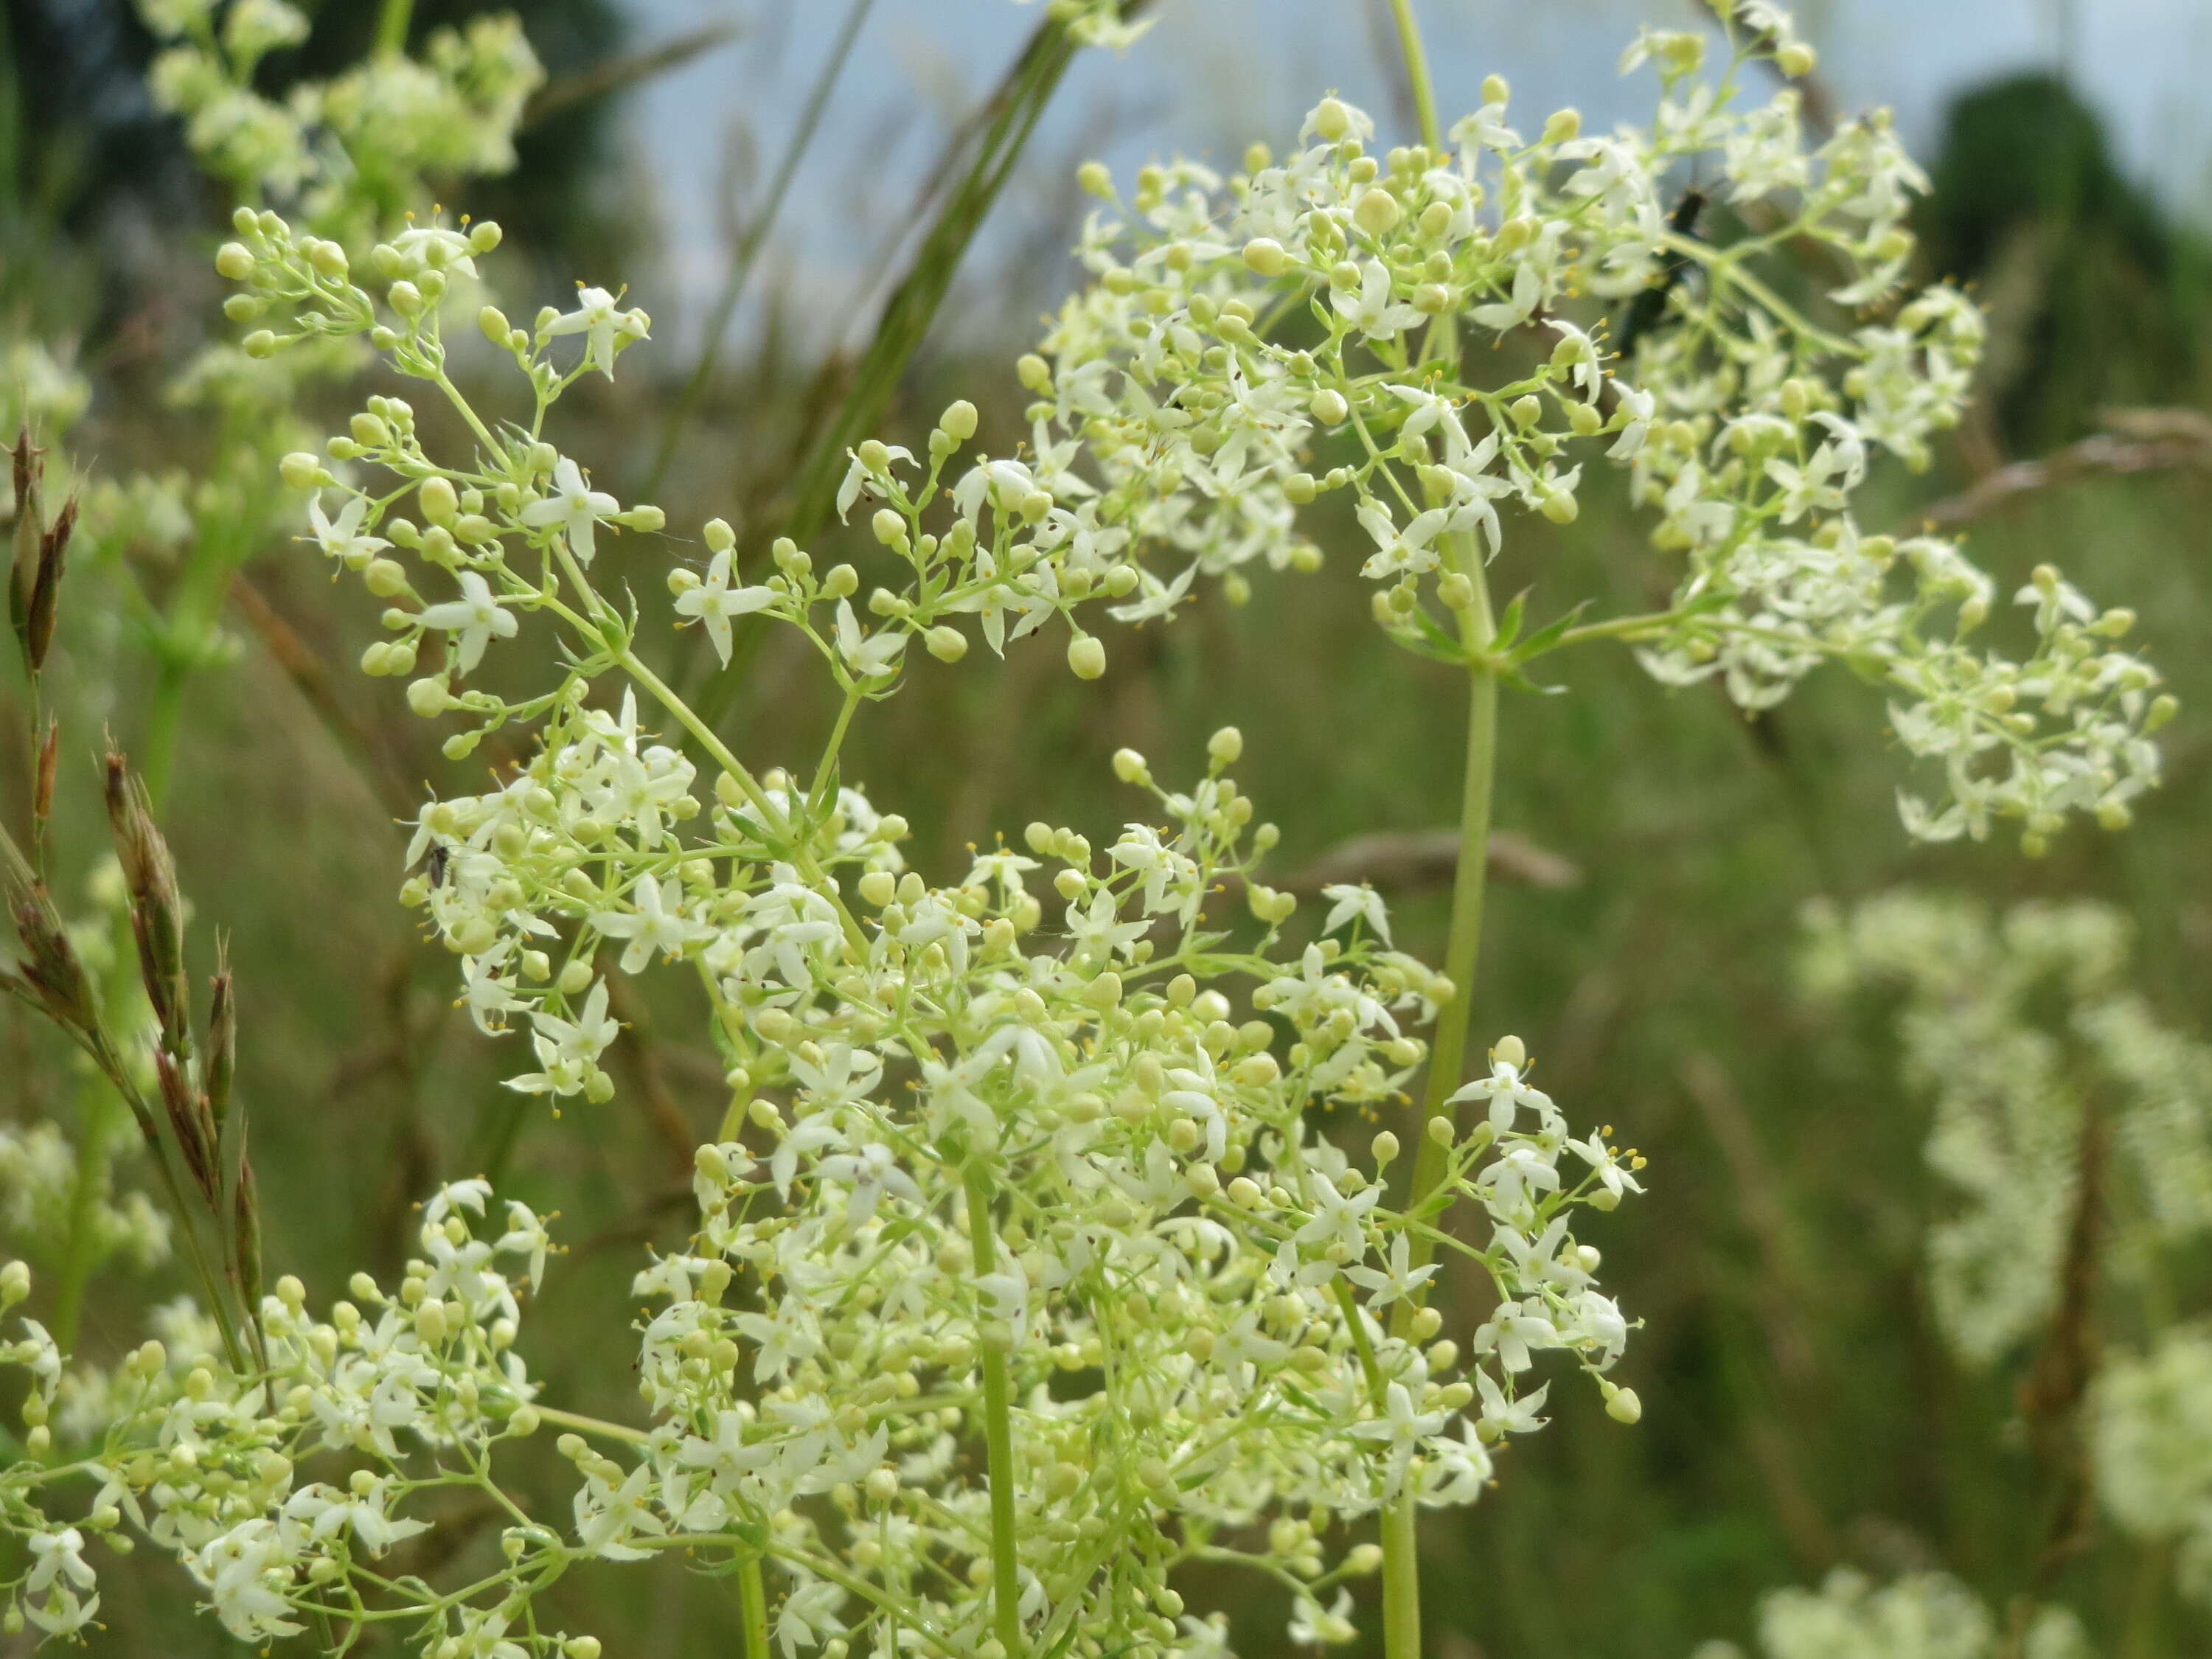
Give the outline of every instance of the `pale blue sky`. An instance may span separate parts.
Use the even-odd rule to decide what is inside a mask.
[[[1231,159],[1251,136],[1281,142],[1321,93],[1333,88],[1386,116],[1395,82],[1377,47],[1377,0],[1158,0],[1158,26],[1127,53],[1089,52],[1073,72],[994,217],[979,258],[1019,262],[1040,304],[1058,284],[1041,258],[1065,221],[1064,179],[1074,159],[1100,152],[1121,171],[1168,152]],[[2199,214],[2212,199],[2212,0],[1804,0],[1799,15],[1823,53],[1822,71],[1846,107],[1887,103],[1924,143],[1958,89],[2003,70],[2067,63],[2075,83],[2109,120],[2123,166],[2179,209]],[[803,286],[824,330],[865,319],[886,228],[897,222],[951,120],[993,83],[1039,15],[1010,0],[877,0],[781,225],[776,283]],[[720,280],[729,244],[720,204],[733,143],[749,145],[754,177],[766,176],[846,14],[848,0],[629,0],[641,45],[716,21],[738,20],[744,35],[634,98],[630,115],[641,175],[651,182],[665,234],[664,269],[629,276],[664,323],[663,337],[681,341]],[[1649,106],[1650,78],[1620,81],[1613,62],[1640,21],[1679,27],[1700,13],[1693,0],[1420,0],[1444,110],[1468,108],[1481,76],[1496,69],[1514,80],[1516,104],[1540,111],[1571,102],[1598,123],[1632,117]]]

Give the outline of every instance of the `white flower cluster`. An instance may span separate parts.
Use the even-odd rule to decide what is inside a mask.
[[[57,1124],[40,1122],[24,1127],[0,1127],[0,1232],[19,1250],[70,1237],[80,1169],[77,1151]],[[89,1215],[82,1224],[89,1227],[94,1260],[119,1256],[137,1271],[150,1271],[169,1258],[172,1223],[143,1191],[132,1189],[115,1196],[109,1181],[99,1180],[91,1190]]]
[[[1832,1000],[1861,989],[1895,987],[1904,993],[1897,1023],[1905,1083],[1934,1104],[1927,1158],[1957,1202],[1929,1232],[1931,1302],[1948,1340],[1964,1359],[1986,1364],[2040,1332],[2056,1305],[2062,1253],[2076,1201],[2086,1103],[2110,1117],[2117,1154],[2111,1176],[2126,1183],[2108,1246],[2114,1275],[2125,1285],[2159,1271],[2159,1255],[2212,1233],[2212,1046],[2170,1029],[2129,984],[2130,927],[2121,913],[2098,903],[2021,904],[1996,921],[1969,900],[1901,893],[1864,902],[1843,916],[1824,907],[1812,913],[1802,974],[1812,994]]]
[[[1883,1586],[1848,1568],[1832,1572],[1817,1592],[1788,1588],[1764,1597],[1756,1617],[1759,1659],[1998,1659],[2001,1654],[2015,1653],[2022,1659],[2089,1659],[2090,1649],[2078,1619],[2064,1608],[2046,1606],[2035,1615],[2018,1648],[2002,1643],[1996,1618],[1970,1588],[1947,1574],[1932,1571],[1908,1573]],[[1695,1659],[1742,1659],[1741,1648],[1717,1641],[1700,1647]]]
[[[477,320],[528,386],[527,417],[485,422],[447,376],[441,306],[499,240],[496,227],[419,226],[368,251],[373,293],[337,244],[245,210],[217,262],[265,320],[243,343],[257,357],[311,341],[362,337],[453,405],[476,441],[465,464],[431,454],[404,399],[375,397],[318,457],[288,457],[283,477],[314,495],[313,540],[388,606],[368,672],[412,677],[407,700],[423,716],[461,715],[452,756],[509,721],[532,727],[536,753],[497,789],[422,810],[406,891],[461,960],[465,1000],[483,1029],[528,1028],[531,1060],[511,1085],[558,1098],[612,1093],[599,1060],[616,1033],[599,961],[680,963],[707,990],[733,1097],[720,1136],[698,1153],[702,1226],[692,1249],[640,1279],[671,1304],[646,1328],[641,1371],[657,1421],[629,1462],[564,1438],[581,1477],[574,1550],[608,1559],[719,1544],[755,1576],[773,1561],[786,1580],[775,1628],[787,1652],[866,1638],[964,1656],[1039,1644],[1092,1656],[1135,1634],[1147,1653],[1220,1635],[1183,1612],[1169,1576],[1190,1562],[1246,1560],[1296,1589],[1298,1630],[1347,1635],[1346,1577],[1376,1562],[1345,1528],[1403,1492],[1430,1504],[1473,1502],[1504,1439],[1542,1422],[1539,1357],[1555,1351],[1593,1376],[1615,1418],[1635,1420],[1637,1397],[1607,1378],[1629,1333],[1572,1221],[1637,1189],[1635,1154],[1571,1130],[1509,1037],[1462,1097],[1482,1114],[1464,1139],[1435,1121],[1443,1179],[1410,1211],[1383,1202],[1397,1136],[1377,1134],[1363,1169],[1309,1116],[1393,1104],[1427,1049],[1415,1035],[1451,988],[1391,944],[1379,898],[1346,886],[1308,943],[1284,938],[1297,902],[1253,877],[1274,835],[1228,775],[1243,743],[1221,731],[1200,785],[1170,793],[1126,750],[1116,773],[1152,793],[1164,822],[1133,823],[1107,847],[1042,823],[979,856],[957,884],[932,888],[897,850],[908,827],[836,778],[836,747],[857,707],[892,691],[908,641],[957,658],[969,617],[994,647],[1139,579],[1066,474],[988,457],[943,480],[977,414],[956,403],[932,435],[927,463],[872,442],[858,450],[842,505],[874,495],[876,538],[908,579],[854,609],[860,576],[779,543],[772,576],[744,581],[727,526],[707,526],[708,569],[677,572],[674,609],[726,651],[742,618],[801,629],[845,701],[811,782],[747,769],[635,653],[637,619],[592,585],[612,533],[660,528],[658,508],[622,506],[541,434],[551,404],[647,333],[647,319],[599,289],[520,329],[489,308]],[[491,647],[542,616],[563,631],[566,665],[551,691],[512,699],[481,687]],[[1496,1307],[1462,1344],[1423,1303],[1439,1248],[1482,1265]],[[1206,908],[1225,878],[1241,881],[1258,940],[1238,945]],[[709,787],[640,711],[657,703],[720,767]],[[1441,1224],[1462,1198],[1487,1216],[1488,1241],[1469,1245]],[[1070,664],[1095,676],[1103,647],[1078,631]],[[623,682],[617,713],[594,690],[605,677]]]
[[[2142,1540],[2178,1544],[2173,1564],[2181,1586],[2196,1601],[2212,1604],[2212,1336],[2200,1327],[2185,1326],[2162,1332],[2146,1351],[2109,1359],[2091,1396],[2087,1422],[2090,1460],[2099,1499],[2125,1531]]]
[[[268,196],[292,204],[320,232],[354,245],[424,194],[429,181],[502,173],[514,166],[513,134],[544,74],[514,16],[489,15],[430,33],[420,58],[383,51],[330,82],[304,83],[282,102],[255,90],[255,70],[268,52],[299,46],[310,32],[307,13],[283,0],[137,0],[140,15],[164,46],[149,71],[155,102],[185,119],[186,140],[198,164],[246,200]]]
[[[596,1659],[595,1640],[534,1632],[527,1645],[500,1650],[461,1640],[519,1618],[540,1576],[579,1553],[516,1515],[501,1571],[446,1593],[416,1577],[390,1573],[384,1558],[428,1524],[404,1512],[419,1495],[474,1486],[507,1508],[489,1468],[495,1445],[536,1431],[535,1390],[514,1349],[520,1298],[538,1282],[550,1244],[542,1224],[521,1204],[507,1204],[504,1221],[486,1224],[488,1191],[480,1181],[449,1184],[422,1209],[421,1252],[392,1295],[362,1273],[321,1322],[308,1316],[300,1281],[286,1277],[261,1308],[268,1369],[241,1376],[226,1367],[216,1328],[187,1304],[161,1321],[164,1336],[134,1349],[111,1372],[70,1371],[42,1327],[24,1319],[22,1339],[0,1346],[0,1360],[27,1371],[26,1456],[0,1474],[0,1528],[25,1540],[24,1570],[0,1581],[6,1628],[76,1635],[90,1626],[100,1603],[95,1571],[82,1553],[93,1539],[126,1553],[135,1533],[181,1560],[230,1635],[253,1643],[318,1628],[357,1638],[371,1618],[410,1617],[441,1659],[499,1652]],[[19,1261],[0,1272],[0,1310],[22,1300],[30,1278]],[[72,1522],[52,1518],[63,1492],[79,1485],[92,1490]],[[332,1466],[332,1481],[307,1478],[317,1459]]]
[[[1898,736],[1940,781],[1903,805],[1912,834],[1942,840],[2014,818],[2035,848],[2077,809],[2117,828],[2159,768],[2146,735],[2172,712],[2145,663],[2117,647],[2132,614],[2096,609],[2048,569],[2018,595],[2033,612],[2034,652],[2016,664],[1968,643],[1996,594],[1954,542],[1863,533],[1848,504],[1877,447],[1925,465],[1931,434],[1956,422],[1984,330],[1978,310],[1948,286],[1902,296],[1911,196],[1925,183],[1880,112],[1806,149],[1794,89],[1749,111],[1737,107],[1747,63],[1811,61],[1770,5],[1737,5],[1736,50],[1716,87],[1698,79],[1705,35],[1645,33],[1625,64],[1656,63],[1665,87],[1651,125],[1597,137],[1565,109],[1524,139],[1497,76],[1443,149],[1416,144],[1370,154],[1370,118],[1333,97],[1312,111],[1287,159],[1255,145],[1229,181],[1194,162],[1146,167],[1126,198],[1095,162],[1083,181],[1110,204],[1087,224],[1080,252],[1094,283],[1066,304],[1037,356],[1024,361],[1039,459],[1086,461],[1100,488],[1079,510],[1139,549],[1165,548],[1173,562],[1115,612],[1132,621],[1170,613],[1200,573],[1225,577],[1235,597],[1252,560],[1310,568],[1322,556],[1296,529],[1297,511],[1325,493],[1349,490],[1369,540],[1378,620],[1409,648],[1457,660],[1485,653],[1508,672],[1557,645],[1602,636],[1638,641],[1645,666],[1669,685],[1718,676],[1744,708],[1771,705],[1820,661],[1842,660],[1887,690]],[[1572,521],[1585,466],[1600,459],[1626,469],[1633,497],[1657,514],[1653,545],[1683,562],[1672,605],[1653,616],[1493,634],[1480,596],[1480,562],[1499,550],[1510,505]],[[1506,351],[1490,385],[1462,380],[1457,330]],[[1816,317],[1782,297],[1802,257],[1827,273]]]

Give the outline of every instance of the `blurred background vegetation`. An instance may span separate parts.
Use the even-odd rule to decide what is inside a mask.
[[[1662,692],[1622,655],[1564,658],[1576,695],[1508,702],[1498,820],[1526,846],[1505,866],[1486,943],[1477,1026],[1523,1035],[1552,1092],[1648,1154],[1650,1195],[1606,1224],[1607,1285],[1645,1326],[1624,1372],[1646,1403],[1639,1430],[1608,1423],[1586,1389],[1560,1389],[1558,1429],[1515,1449],[1495,1493],[1427,1532],[1438,1659],[1680,1659],[1709,1637],[1746,1638],[1759,1595],[1850,1563],[1878,1575],[1942,1565],[2000,1605],[2029,1583],[2053,1497],[2021,1425],[2028,1360],[1966,1372],[1934,1332],[1921,1273],[1927,1226],[1946,1202],[1923,1159],[1929,1121],[1883,1021],[1815,1007],[1794,983],[1804,908],[1914,885],[1983,897],[2095,896],[2134,918],[2140,988],[2172,1024],[2211,1025],[2212,601],[2205,573],[2212,483],[2207,246],[2117,167],[2097,116],[2051,76],[2021,76],[1960,96],[1930,157],[1924,273],[1971,279],[1991,311],[1994,344],[1972,415],[1928,475],[1878,477],[1863,522],[1960,526],[2004,588],[2048,557],[2100,599],[2131,604],[2185,711],[2168,733],[2169,782],[2124,836],[2075,831],[2036,863],[2005,849],[1908,845],[1891,802],[1900,758],[1875,736],[1863,686],[1824,674],[1778,712],[1747,721],[1713,691]],[[578,1408],[624,1414],[631,1349],[604,1329],[646,1247],[684,1237],[689,1152],[724,1105],[714,1056],[665,1037],[689,1010],[632,1006],[615,1103],[564,1115],[496,1087],[503,1057],[453,1008],[451,968],[395,902],[403,812],[482,776],[484,757],[449,763],[388,686],[350,672],[374,619],[281,540],[257,552],[228,593],[228,665],[196,678],[166,812],[203,950],[225,928],[246,1012],[240,1091],[252,1109],[272,1269],[301,1273],[318,1302],[406,1253],[408,1206],[439,1180],[488,1172],[559,1221],[568,1245],[526,1327],[532,1366]],[[1454,816],[1461,710],[1451,672],[1392,650],[1370,625],[1350,525],[1321,525],[1322,574],[1256,581],[1245,605],[1211,585],[1172,623],[1117,640],[1103,686],[1078,686],[1042,639],[951,673],[933,663],[848,745],[849,775],[921,827],[917,861],[956,875],[966,846],[1039,817],[1098,833],[1136,807],[1107,764],[1127,744],[1168,778],[1194,769],[1216,725],[1243,727],[1247,787],[1284,828],[1279,875],[1361,860],[1401,913],[1401,944],[1439,958],[1448,866],[1419,837]],[[157,389],[221,324],[208,259],[223,211],[138,86],[149,43],[113,0],[7,0],[0,11],[0,311],[10,328],[64,342],[93,398],[71,447],[94,466],[203,466],[221,434]],[[720,356],[694,374],[707,330],[693,317],[611,388],[579,392],[568,439],[629,499],[654,471],[672,410],[689,415],[655,495],[678,528],[721,513],[756,541],[789,520],[793,482],[862,367],[855,351],[817,349],[803,266],[766,263]],[[526,0],[518,9],[551,76],[513,178],[472,187],[458,206],[501,220],[530,254],[521,315],[574,275],[622,274],[650,307],[665,241],[615,118],[663,69],[613,0]],[[890,383],[883,435],[916,443],[951,396],[982,404],[987,446],[1018,441],[1011,362],[1059,282],[1076,209],[1058,155],[1031,156],[1035,253],[959,274],[957,306]],[[132,748],[154,661],[128,623],[81,604],[65,609],[53,685],[64,724],[60,892],[73,900],[104,858],[90,756],[103,725]],[[1591,489],[1573,526],[1518,526],[1492,586],[1644,609],[1670,580],[1620,496]],[[619,1650],[667,1659],[730,1651],[731,1589],[671,1565],[578,1572],[551,1595],[573,1627],[639,1633]],[[2102,1651],[2133,1658],[2212,1652],[2212,1628],[2146,1550],[2106,1530],[2069,1561],[2055,1593],[2079,1609]],[[802,664],[769,646],[724,689],[724,731],[749,760],[804,752],[830,712]],[[228,1650],[176,1571],[108,1576],[104,1652],[180,1656]],[[0,1019],[0,1115],[68,1118],[70,1069],[14,1004]],[[324,0],[310,46],[266,64],[267,90],[356,56],[373,7]],[[92,1304],[88,1349],[135,1339],[140,1305],[179,1288],[160,1278]],[[786,131],[752,131],[733,228],[756,223]],[[936,205],[876,194],[870,241],[912,247]],[[650,604],[669,550],[635,537],[617,550]],[[19,815],[29,763],[11,715],[0,800]],[[850,207],[793,199],[787,234],[843,215]],[[425,1],[419,28],[483,9]],[[1036,17],[1006,9],[1006,61]],[[817,560],[852,538],[832,522],[813,538]],[[688,639],[664,643],[679,670],[700,667]],[[149,550],[139,577],[158,592],[167,567]]]

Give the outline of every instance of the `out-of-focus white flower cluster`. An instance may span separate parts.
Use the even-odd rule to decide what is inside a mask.
[[[2036,1613],[2018,1648],[2007,1649],[2002,1642],[1997,1621],[1982,1600],[1968,1587],[1944,1572],[1911,1572],[1881,1586],[1859,1572],[1842,1568],[1830,1574],[1818,1592],[1789,1588],[1764,1596],[1758,1611],[1756,1650],[1761,1659],[1995,1659],[2008,1650],[2025,1659],[2089,1659],[2090,1647],[2078,1619],[2065,1608],[2047,1606]],[[1712,1642],[1699,1647],[1693,1659],[1742,1659],[1743,1650],[1730,1642]]]
[[[2123,1184],[2106,1249],[2116,1280],[2130,1286],[2159,1270],[2160,1254],[2212,1232],[2212,1048],[2166,1025],[2129,981],[2130,928],[2124,915],[2101,903],[2022,904],[1996,919],[1972,900],[1902,892],[1862,903],[1844,915],[1824,906],[1813,912],[1802,967],[1808,989],[1826,1000],[1883,987],[1903,993],[1896,1023],[1905,1084],[1934,1104],[1927,1158],[1956,1203],[1929,1232],[1930,1301],[1945,1336],[1961,1358],[1984,1365],[2041,1331],[2056,1305],[2061,1260],[2076,1199],[2087,1103],[2109,1116],[2117,1155],[2110,1177]]]
[[[70,1209],[76,1197],[80,1170],[77,1152],[57,1124],[41,1122],[22,1127],[0,1127],[0,1233],[20,1252],[33,1240],[45,1243],[68,1237],[74,1223]],[[101,1180],[91,1188],[89,1218],[82,1224],[90,1227],[94,1260],[118,1256],[137,1271],[149,1271],[169,1258],[171,1242],[171,1220],[143,1191],[129,1190],[117,1197]]]
[[[1378,621],[1409,648],[1455,659],[1486,651],[1510,671],[1557,645],[1601,635],[1637,641],[1645,666],[1669,685],[1718,676],[1743,708],[1769,707],[1820,661],[1842,660],[1887,692],[1893,726],[1933,786],[1902,799],[1907,829],[1940,841],[2014,819],[2033,850],[2076,810],[2117,828],[2159,768],[2145,735],[2171,713],[2148,665],[2118,647],[2132,615],[2095,608],[2050,569],[2016,595],[2033,617],[2033,652],[2016,663],[1971,642],[2001,596],[1954,541],[1866,533],[1849,505],[1877,449],[1924,466],[1934,433],[1956,422],[1984,328],[1978,308],[1950,286],[1905,293],[1910,199],[1925,183],[1881,112],[1808,149],[1794,88],[1743,108],[1747,65],[1811,62],[1771,5],[1733,7],[1733,53],[1715,82],[1702,78],[1705,34],[1644,33],[1624,65],[1656,64],[1663,91],[1650,126],[1595,136],[1564,109],[1525,138],[1497,76],[1442,149],[1405,144],[1372,154],[1372,119],[1334,97],[1315,107],[1286,158],[1255,145],[1231,179],[1190,161],[1145,167],[1126,196],[1095,162],[1083,181],[1109,204],[1087,223],[1080,252],[1093,283],[1068,301],[1023,379],[1033,392],[1034,453],[1054,472],[1079,459],[1100,486],[1079,510],[1123,541],[1169,557],[1115,611],[1130,621],[1169,614],[1203,572],[1242,594],[1249,562],[1312,567],[1322,554],[1297,528],[1298,510],[1326,493],[1349,491],[1368,539]],[[1632,496],[1656,514],[1653,545],[1682,562],[1673,604],[1655,616],[1492,640],[1472,580],[1502,546],[1510,507],[1571,522],[1589,465],[1625,468]],[[1506,351],[1468,355],[1491,378],[1462,379],[1458,331]],[[1806,258],[1822,292],[1792,303]]]
[[[41,1325],[21,1319],[18,1340],[0,1345],[0,1362],[27,1372],[25,1455],[0,1474],[0,1528],[24,1540],[14,1576],[0,1579],[6,1627],[70,1637],[90,1628],[100,1603],[96,1571],[83,1554],[93,1540],[127,1553],[134,1534],[176,1556],[199,1583],[215,1615],[234,1638],[256,1644],[303,1632],[310,1621],[357,1634],[366,1605],[392,1602],[387,1553],[428,1528],[406,1509],[459,1486],[499,1495],[489,1466],[495,1448],[538,1427],[532,1384],[514,1347],[521,1300],[538,1282],[550,1244],[538,1218],[517,1203],[490,1222],[485,1184],[466,1181],[445,1187],[422,1210],[420,1251],[393,1293],[362,1274],[321,1321],[309,1316],[300,1281],[284,1278],[260,1310],[269,1368],[242,1376],[226,1366],[216,1328],[187,1301],[156,1317],[159,1332],[108,1371],[70,1368]],[[441,1595],[410,1577],[428,1653],[493,1653],[491,1646],[439,1645],[440,1632],[478,1632],[520,1615],[530,1587],[565,1548],[547,1529],[520,1523],[507,1531],[506,1567],[456,1593]],[[595,1641],[539,1632],[520,1652],[596,1659]],[[27,1295],[31,1276],[18,1261],[0,1271],[0,1312]],[[68,1522],[55,1517],[65,1490],[91,1487]],[[309,1477],[318,1461],[331,1467],[331,1481]]]
[[[2089,1458],[2099,1497],[2108,1512],[2129,1533],[2148,1543],[2178,1544],[2173,1562],[2180,1586],[2195,1600],[2212,1605],[2212,1334],[2194,1324],[2165,1330],[2142,1352],[2122,1354],[2108,1361],[2090,1400]]]
[[[1122,16],[1123,0],[1047,0],[1045,9],[1048,19],[1061,25],[1068,36],[1076,45],[1121,48],[1128,46],[1147,32],[1154,20],[1128,21]],[[1032,0],[1017,0],[1017,3],[1030,4]]]
[[[544,82],[544,72],[516,17],[493,14],[430,33],[419,58],[383,50],[330,81],[302,83],[281,101],[255,90],[255,71],[266,54],[304,42],[311,27],[306,13],[284,0],[139,0],[138,13],[164,46],[149,71],[156,103],[184,118],[187,143],[199,165],[244,199],[271,198],[296,210],[319,233],[356,246],[440,183],[505,173],[515,165],[513,137],[530,94]]]

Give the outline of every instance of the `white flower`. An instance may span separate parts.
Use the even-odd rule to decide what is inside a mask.
[[[839,600],[836,623],[838,653],[855,677],[865,681],[890,673],[907,643],[907,635],[889,630],[866,636],[848,600]]]
[[[726,549],[712,556],[705,581],[676,597],[673,608],[679,613],[701,619],[723,665],[727,666],[732,651],[732,619],[763,610],[775,602],[775,592],[765,586],[730,587],[733,550]]]
[[[1438,1271],[1434,1264],[1414,1269],[1410,1267],[1410,1235],[1401,1231],[1392,1243],[1388,1273],[1358,1265],[1346,1268],[1347,1276],[1372,1292],[1368,1306],[1379,1309],[1413,1294]]]
[[[27,1541],[33,1565],[23,1582],[24,1612],[33,1623],[51,1634],[62,1635],[75,1633],[90,1623],[100,1604],[99,1595],[82,1594],[94,1589],[97,1581],[95,1571],[82,1559],[83,1537],[76,1527],[33,1534]]]
[[[677,878],[668,878],[657,884],[649,878],[641,880],[632,890],[633,912],[596,912],[588,918],[590,925],[603,936],[629,939],[620,962],[624,972],[636,974],[657,950],[672,959],[681,956],[693,945],[710,936],[712,930],[684,916],[681,910],[682,888]]]
[[[581,332],[586,336],[585,360],[611,380],[618,343],[647,337],[647,321],[642,310],[617,311],[616,296],[601,288],[590,287],[580,289],[578,309],[558,317],[544,331],[554,337]],[[588,535],[581,556],[588,556]]]
[[[308,507],[309,520],[316,539],[324,552],[353,568],[361,568],[391,544],[386,539],[362,532],[369,503],[365,496],[349,495],[335,521],[325,515],[319,490]]]
[[[565,534],[570,550],[580,562],[588,564],[595,554],[594,527],[597,521],[612,517],[620,508],[613,495],[590,489],[575,460],[563,456],[556,464],[552,477],[553,493],[524,507],[520,516],[524,525],[535,528],[554,526]]]
[[[517,619],[496,603],[483,576],[473,569],[464,569],[458,574],[463,598],[427,607],[419,617],[423,626],[458,635],[458,666],[464,674],[472,670],[480,660],[490,637],[513,638],[518,631]]]
[[[1322,926],[1323,933],[1334,933],[1358,919],[1388,947],[1392,942],[1387,913],[1380,895],[1365,884],[1356,885],[1337,884],[1323,887],[1322,896],[1334,902]]]

